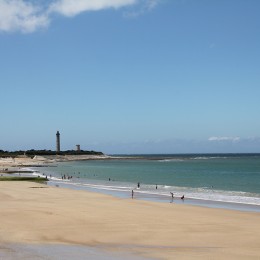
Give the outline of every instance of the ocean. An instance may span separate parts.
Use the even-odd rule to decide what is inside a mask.
[[[141,199],[174,203],[185,203],[204,206],[254,211],[260,212],[260,154],[192,154],[178,155],[120,155],[121,159],[105,160],[95,160],[66,162],[58,163],[53,167],[32,168],[33,175],[48,176],[49,180],[48,184],[53,186],[70,188],[75,189],[83,189],[110,194],[126,198],[131,197],[132,189],[134,192],[134,199]],[[179,199],[184,195],[185,200]],[[175,196],[172,198],[171,193]],[[68,176],[73,177],[68,179]]]

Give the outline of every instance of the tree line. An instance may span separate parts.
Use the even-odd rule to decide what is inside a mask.
[[[0,157],[15,157],[23,155],[25,155],[29,157],[33,157],[37,155],[39,156],[54,155],[96,155],[104,155],[102,154],[104,153],[91,150],[93,151],[88,151],[82,150],[78,151],[72,150],[60,151],[58,154],[56,151],[48,150],[36,150],[32,149],[30,150],[26,150],[12,151],[8,151],[0,150]]]

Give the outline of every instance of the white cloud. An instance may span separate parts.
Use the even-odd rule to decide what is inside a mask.
[[[50,5],[49,12],[56,12],[61,14],[65,16],[74,16],[83,12],[88,11],[96,11],[104,9],[111,8],[117,9],[122,7],[131,5],[135,4],[139,1],[137,0],[94,0],[96,1],[90,0],[59,0]]]
[[[45,28],[50,24],[52,15],[56,13],[68,17],[72,17],[87,11],[96,11],[110,8],[117,9],[129,6],[138,6],[139,14],[154,8],[162,0],[51,0],[45,4],[41,1],[35,4],[36,1],[26,0],[0,0],[0,31],[10,32],[17,31],[25,33],[33,32],[41,28]]]
[[[240,137],[211,137],[207,140],[210,141],[229,141],[236,142],[240,141]]]
[[[13,31],[32,32],[39,28],[48,26],[49,22],[49,17],[43,12],[42,12],[41,8],[31,3],[19,0],[0,0],[0,31]]]

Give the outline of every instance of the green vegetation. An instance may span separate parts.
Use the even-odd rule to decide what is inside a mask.
[[[48,181],[48,179],[40,177],[20,177],[16,176],[12,177],[2,177],[4,176],[0,177],[0,181],[30,181],[39,183],[43,184],[47,182],[45,181]]]
[[[6,151],[0,150],[0,157],[15,157],[25,155],[31,157],[33,157],[37,155],[41,156],[52,155],[57,155],[56,151],[48,150],[38,150],[30,149],[32,150],[22,151],[23,150],[18,151],[14,151],[10,152],[11,151]],[[90,151],[86,151],[82,150],[78,151],[72,150],[68,150],[66,151],[62,151],[57,154],[59,155],[103,155],[103,153],[102,152]]]

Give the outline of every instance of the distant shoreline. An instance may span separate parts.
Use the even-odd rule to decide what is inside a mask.
[[[107,155],[102,153],[98,154],[75,154],[53,155],[37,155],[33,156],[21,155],[14,157],[0,157],[0,172],[4,172],[5,168],[12,167],[41,167],[54,166],[55,163],[62,162],[78,161],[93,160],[158,160],[177,159],[204,158],[202,157],[212,158],[229,157],[229,158],[233,157],[235,158],[243,156],[260,156],[260,153],[205,153],[173,154],[130,154],[126,155],[120,154]]]
[[[42,167],[51,166],[55,163],[60,162],[72,161],[85,160],[96,160],[107,159],[111,157],[104,155],[53,155],[39,156],[37,155],[33,157],[26,156],[10,157],[4,157],[0,158],[0,168],[11,167]]]

